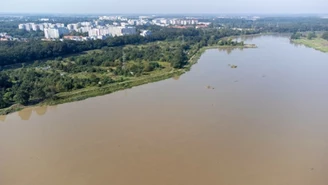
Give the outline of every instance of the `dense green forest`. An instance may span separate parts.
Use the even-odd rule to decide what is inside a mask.
[[[100,49],[103,47],[114,47],[123,46],[129,44],[142,44],[156,41],[167,40],[174,40],[179,37],[183,37],[185,42],[193,43],[198,42],[201,46],[205,46],[208,44],[212,44],[217,41],[217,39],[227,36],[241,34],[241,32],[228,29],[222,29],[220,30],[214,29],[204,32],[200,30],[192,29],[174,29],[164,28],[148,37],[144,37],[137,35],[119,37],[109,38],[106,40],[100,40],[80,42],[70,41],[45,42],[45,41],[36,40],[28,42],[20,42],[16,41],[12,42],[0,42],[0,67],[17,63],[22,63],[54,57],[77,53],[84,51],[95,49]],[[257,33],[256,30],[248,33]]]
[[[124,81],[130,77],[132,78],[166,67],[158,63],[160,61],[170,64],[174,67],[182,67],[185,63],[187,58],[182,45],[178,44],[169,44],[153,44],[137,46],[117,47],[105,47],[99,50],[92,51],[85,54],[63,58],[59,57],[54,60],[49,60],[43,63],[37,61],[33,64],[26,67],[15,69],[2,71],[0,74],[0,108],[6,107],[12,104],[17,103],[25,105],[39,102],[45,99],[54,98],[54,95],[61,92],[65,92],[93,86],[100,86],[112,83]]]

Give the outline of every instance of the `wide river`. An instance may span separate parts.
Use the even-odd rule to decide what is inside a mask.
[[[291,44],[287,37],[275,36],[263,36],[245,39],[247,43],[257,44],[257,49],[232,50],[232,51],[213,49],[206,51],[190,71],[179,77],[145,85],[103,96],[52,107],[42,107],[26,109],[18,113],[0,117],[0,185],[7,185],[328,185],[328,54],[322,53],[313,49]],[[238,65],[233,69],[228,65]]]

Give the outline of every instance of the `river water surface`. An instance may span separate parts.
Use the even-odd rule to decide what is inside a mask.
[[[137,87],[100,97],[92,98],[82,101],[50,107],[29,108],[17,113],[0,117],[0,185],[167,185],[328,185],[328,55],[303,46],[291,45],[287,37],[263,36],[247,39],[246,43],[255,43],[259,48],[230,51],[214,49],[206,51],[196,65],[192,67],[191,71],[179,77]],[[238,65],[234,70],[228,65]]]

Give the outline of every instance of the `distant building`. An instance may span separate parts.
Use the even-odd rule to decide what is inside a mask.
[[[39,26],[39,30],[44,31],[44,25],[42,24],[37,25]]]
[[[140,35],[144,37],[149,36],[153,33],[152,32],[148,30],[145,30],[141,31]]]
[[[136,28],[134,27],[122,27],[121,30],[121,34],[124,35],[132,35],[136,34]],[[119,34],[118,36],[120,36]]]
[[[32,25],[31,23],[31,27],[33,31],[39,31],[40,29],[39,25],[33,23]]]
[[[200,24],[196,26],[196,29],[205,28],[206,28],[210,25],[202,24]]]
[[[67,27],[67,29],[71,31],[72,30],[74,30],[74,28],[73,24],[68,24]]]
[[[25,24],[19,24],[18,28],[21,29],[25,30],[26,29]]]
[[[26,23],[24,24],[19,24],[18,27],[20,29],[28,31],[37,31],[41,30],[44,31],[44,29],[49,28],[59,28],[64,27],[64,24],[60,23],[53,24],[51,23],[42,23],[38,24],[32,23]]]
[[[89,27],[81,27],[80,29],[79,27],[77,31],[81,33],[87,33],[88,32],[93,28]]]
[[[88,31],[88,36],[91,37],[96,37],[100,35],[100,29],[92,29]]]
[[[70,31],[66,28],[63,27],[59,28],[52,28],[44,29],[45,38],[50,39],[57,39],[61,37],[62,35],[70,33],[68,32]]]
[[[40,18],[42,19],[38,19],[41,21],[49,21],[49,18]]]
[[[80,22],[81,26],[87,27],[91,27],[92,25],[92,23],[90,22],[81,22],[81,24]]]
[[[57,23],[55,24],[57,28],[61,28],[66,26],[65,25],[61,23]]]
[[[30,31],[31,29],[31,28],[30,24],[25,24],[25,29],[26,31]]]
[[[104,24],[105,23],[101,20],[97,20],[99,21],[94,21],[94,24],[98,26],[103,26]]]
[[[108,27],[96,28],[92,29],[88,31],[89,38],[90,37],[107,36],[116,36],[131,35],[136,34],[136,29],[135,27],[131,27],[115,26],[106,26]]]
[[[80,41],[84,41],[89,39],[87,37],[77,36],[64,36],[63,39],[67,40]]]
[[[128,20],[128,24],[133,25],[137,25],[138,21],[139,20],[135,20],[131,19],[132,20]]]

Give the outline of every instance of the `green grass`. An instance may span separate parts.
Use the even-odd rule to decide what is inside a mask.
[[[321,38],[317,38],[310,40],[306,38],[300,38],[302,39],[293,40],[293,42],[298,44],[302,44],[308,47],[310,47],[323,52],[328,52],[328,41],[326,40]]]

